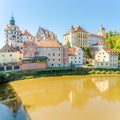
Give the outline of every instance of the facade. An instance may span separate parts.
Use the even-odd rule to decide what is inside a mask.
[[[101,49],[96,53],[94,62],[93,63],[94,66],[98,67],[102,68],[100,67],[107,68],[117,68],[118,66],[118,54],[114,51],[108,48],[104,48],[102,49]]]
[[[56,39],[57,41],[57,36],[52,32],[45,29],[41,27],[40,26],[36,34],[36,39],[39,40],[52,39]]]
[[[72,66],[79,66],[83,65],[83,50],[80,48],[75,47],[73,48],[69,48],[69,55],[68,53],[69,57],[69,65]]]
[[[40,57],[34,57],[22,58],[21,70],[28,70],[39,69],[43,69],[47,67],[46,64],[47,57],[42,57],[44,56]]]
[[[97,43],[92,45],[91,48],[95,48],[99,50],[105,48],[107,48],[108,47],[106,43],[104,42],[99,42]]]
[[[105,33],[105,28],[104,28],[101,26],[98,31],[98,35],[90,33],[85,30],[79,26],[75,27],[72,26],[70,30],[65,34],[64,35],[64,45],[72,47],[85,47],[83,46],[87,45],[91,47],[94,43],[95,44],[99,42],[103,42],[104,41]]]
[[[0,71],[12,71],[19,70],[22,68],[20,67],[22,55],[19,50],[19,49],[8,45],[7,43],[3,48],[0,49]]]
[[[23,54],[24,59],[26,57],[31,57],[46,56],[48,58],[47,61],[47,67],[64,67],[64,64],[66,68],[68,65],[68,59],[67,48],[65,49],[57,40],[53,39],[46,39],[44,40],[39,40],[41,41],[33,40],[28,40],[28,41],[24,43]]]
[[[94,34],[89,33],[88,38],[88,44],[91,48],[91,46],[100,42],[104,42],[104,36],[102,36]]]
[[[99,29],[98,30],[98,35],[104,37],[105,37],[105,28],[101,25]]]
[[[75,27],[72,26],[70,30],[65,34],[64,35],[64,45],[67,45],[69,43],[71,47],[76,47],[74,46],[79,47],[85,47],[83,46],[88,45],[88,32],[84,30],[84,29],[79,26]]]
[[[23,42],[29,39],[33,38],[33,37],[29,32],[25,30],[21,31],[19,27],[16,25],[15,24],[15,20],[13,16],[12,16],[10,20],[10,21],[9,25],[6,26],[4,30],[4,34],[5,44],[10,44],[8,45],[15,47],[19,47],[22,51],[23,43]]]

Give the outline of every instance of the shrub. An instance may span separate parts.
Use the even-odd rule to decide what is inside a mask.
[[[100,74],[101,73],[100,70],[98,70],[94,72],[96,73],[94,74]]]
[[[101,74],[105,74],[106,72],[104,69],[102,72],[101,70]]]

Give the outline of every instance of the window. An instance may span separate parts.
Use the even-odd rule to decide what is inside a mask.
[[[54,64],[51,65],[54,66]]]
[[[4,54],[2,54],[2,57],[4,57]]]
[[[55,59],[52,60],[55,61]]]
[[[53,56],[55,56],[55,53],[53,53]]]
[[[48,56],[50,56],[50,53],[48,53]]]
[[[10,54],[10,57],[12,57],[12,54]]]
[[[60,56],[60,53],[57,55]]]
[[[15,71],[16,69],[20,69],[20,66],[14,66]]]
[[[7,65],[6,70],[12,70],[12,66],[8,66]]]
[[[60,61],[60,59],[57,60]]]

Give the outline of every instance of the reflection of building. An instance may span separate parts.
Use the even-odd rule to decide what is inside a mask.
[[[109,80],[107,79],[102,80],[98,78],[93,78],[92,81],[96,86],[97,88],[101,93],[106,91],[107,89],[108,91],[109,85]]]

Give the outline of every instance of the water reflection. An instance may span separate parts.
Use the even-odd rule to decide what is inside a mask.
[[[23,106],[21,101],[14,90],[10,84],[0,84],[0,120],[28,120],[27,118],[27,114],[23,107],[21,106]]]
[[[27,110],[32,120],[81,120],[79,119],[88,120],[120,120],[120,114],[119,116],[120,106],[120,76],[88,76],[84,77],[78,76],[67,76],[65,77],[50,77],[35,79],[33,80],[19,81],[11,83],[11,84],[24,103]]]

